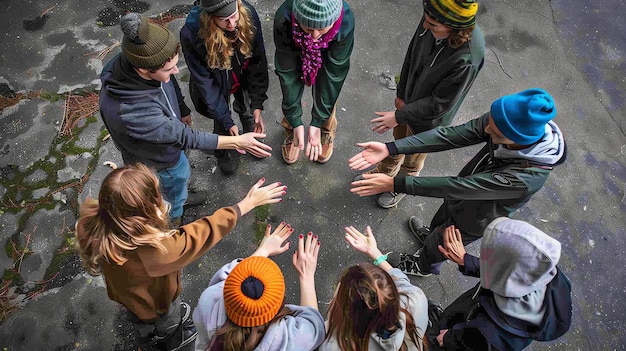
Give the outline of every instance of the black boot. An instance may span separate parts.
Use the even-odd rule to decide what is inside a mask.
[[[239,164],[240,154],[235,150],[216,150],[215,155],[218,160],[218,164],[221,171],[224,175],[229,176],[233,174],[238,170]]]

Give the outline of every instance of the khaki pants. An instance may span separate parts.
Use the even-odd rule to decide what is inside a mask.
[[[415,154],[407,155],[402,154],[394,155],[390,155],[378,164],[373,173],[383,173],[389,176],[394,177],[400,172],[410,175],[417,175],[422,170],[427,154],[425,153],[419,153]],[[394,141],[414,134],[408,125],[404,124],[400,124],[393,129]]]

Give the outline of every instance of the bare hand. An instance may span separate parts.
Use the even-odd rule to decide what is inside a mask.
[[[438,341],[440,347],[443,347],[444,345],[444,341],[443,343],[444,336],[448,330],[449,329],[442,329],[437,337],[437,341]]]
[[[287,187],[282,185],[279,181],[266,186],[262,187],[266,178],[262,178],[255,184],[251,188],[244,199],[239,202],[238,205],[242,216],[254,208],[263,205],[276,203],[282,201],[282,196],[286,194]]]
[[[384,133],[391,129],[392,129],[398,125],[395,115],[395,111],[389,111],[385,112],[375,112],[379,117],[372,119],[371,122],[375,126],[371,129],[379,134]]]
[[[466,253],[462,240],[461,232],[453,225],[446,227],[443,234],[443,241],[444,245],[438,245],[439,251],[447,258],[451,260],[461,266],[464,266],[464,257]]]
[[[389,154],[388,150],[385,144],[378,142],[367,142],[365,143],[357,143],[356,145],[362,148],[363,150],[348,160],[350,168],[354,170],[363,170],[373,166],[377,164],[381,161],[385,159]]]
[[[240,135],[239,134],[239,130],[237,125],[236,124],[231,127],[230,127],[228,131],[229,131],[229,135],[234,136]]]
[[[259,256],[268,257],[280,254],[288,250],[290,246],[288,241],[284,246],[285,242],[293,232],[293,228],[288,224],[281,222],[281,224],[276,228],[274,232],[270,234],[271,229],[271,225],[267,225],[265,234],[258,248],[252,256]]]
[[[396,110],[399,110],[403,108],[405,104],[404,100],[400,98],[396,97],[395,100],[395,104]]]
[[[306,157],[309,157],[309,161],[317,161],[319,156],[322,151],[321,136],[321,131],[319,127],[310,126],[308,134],[308,141],[306,149]]]
[[[263,134],[265,131],[263,118],[262,118],[260,109],[255,109],[253,112],[254,121],[255,123],[254,132]]]
[[[252,133],[245,133],[245,134],[238,136],[237,144],[239,145],[242,150],[249,152],[255,157],[260,158],[270,157],[272,148],[270,146],[263,143],[257,140],[257,138],[261,139],[266,137],[266,134]]]
[[[353,193],[355,193],[361,196],[369,196],[386,192],[392,192],[394,189],[394,178],[382,173],[376,173],[372,174],[363,174],[364,180],[355,181],[351,183],[352,188],[349,190]]]
[[[289,159],[294,161],[298,159],[300,154],[300,151],[304,150],[304,127],[305,126],[301,125],[293,129],[294,134],[292,147],[290,149],[288,157]]]
[[[181,122],[185,124],[190,127],[192,126],[192,118],[191,114],[181,118]]]
[[[295,268],[298,274],[301,279],[313,279],[316,268],[320,244],[317,235],[313,235],[310,231],[306,236],[300,234],[298,246],[298,250],[294,253],[292,261]]]
[[[377,246],[377,243],[369,226],[366,227],[366,235],[363,234],[356,229],[352,226],[344,228],[346,233],[345,238],[346,242],[351,246],[357,251],[367,255],[369,257],[379,256],[380,252]]]

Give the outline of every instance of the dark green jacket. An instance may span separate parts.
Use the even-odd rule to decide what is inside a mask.
[[[497,157],[494,148],[503,146],[492,144],[489,136],[484,130],[488,122],[488,112],[482,116],[459,126],[449,127],[440,127],[386,144],[391,154],[429,153],[448,150],[483,143],[487,144],[463,167],[458,176],[439,177],[397,176],[394,181],[394,191],[406,194],[440,198],[444,198],[444,203],[431,224],[431,230],[434,226],[455,224],[464,233],[480,237],[487,224],[497,217],[508,216],[525,204],[533,194],[543,187],[553,167],[565,161],[566,148],[563,136],[557,126],[552,121],[548,124],[553,131],[546,134],[542,140],[527,149],[507,152],[517,156],[504,158]]]
[[[456,48],[449,47],[447,40],[442,41],[438,46],[431,32],[423,28],[424,16],[409,46],[403,65],[397,90],[397,97],[405,101],[405,106],[396,112],[396,122],[403,124],[408,124],[414,133],[425,131],[441,125],[449,125],[452,121],[483,64],[484,60],[485,42],[480,28],[476,25],[472,33],[472,40]]]
[[[320,127],[326,119],[330,117],[350,67],[350,57],[353,47],[355,22],[353,12],[344,0],[342,23],[336,38],[329,43],[329,47],[321,52],[323,63],[318,72],[315,84],[312,86],[314,103],[313,101],[311,126]],[[290,125],[295,128],[303,124],[301,118],[303,114],[301,100],[305,84],[302,79],[301,58],[301,48],[297,47],[292,37],[292,0],[287,0],[277,10],[274,21],[274,40],[276,48],[275,57],[275,72],[279,78],[283,96],[282,105],[283,112]]]

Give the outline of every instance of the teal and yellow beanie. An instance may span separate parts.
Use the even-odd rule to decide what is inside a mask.
[[[438,22],[455,29],[463,29],[468,28],[475,24],[478,3],[474,0],[424,0],[423,4],[425,13]]]

